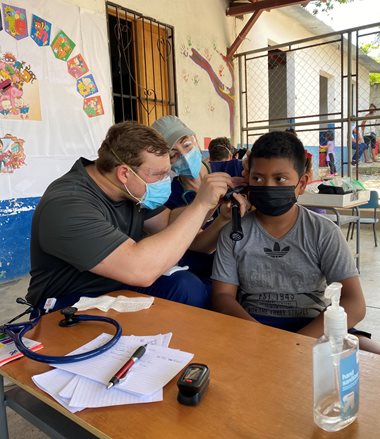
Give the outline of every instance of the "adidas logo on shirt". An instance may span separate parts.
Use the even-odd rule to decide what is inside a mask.
[[[284,256],[289,252],[290,248],[291,247],[287,246],[282,249],[280,247],[279,243],[276,242],[273,247],[273,250],[268,248],[264,248],[264,252],[269,256],[273,258],[280,258]]]

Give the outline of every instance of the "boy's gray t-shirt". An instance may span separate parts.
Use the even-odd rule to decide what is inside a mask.
[[[242,218],[243,240],[235,242],[229,236],[232,226],[228,224],[220,233],[213,268],[212,279],[239,286],[237,299],[249,314],[276,317],[301,317],[314,318],[329,304],[324,298],[324,291],[327,284],[353,277],[358,275],[353,256],[339,228],[330,220],[299,205],[298,219],[292,229],[284,236],[279,239],[273,237],[264,230],[253,212]]]

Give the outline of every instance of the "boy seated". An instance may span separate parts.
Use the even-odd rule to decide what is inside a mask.
[[[293,134],[285,132],[270,132],[260,137],[253,145],[248,163],[249,177],[248,198],[256,210],[242,217],[243,240],[236,242],[230,239],[230,223],[221,231],[213,266],[213,309],[219,312],[317,338],[323,334],[323,312],[329,304],[324,297],[324,291],[327,285],[333,282],[342,282],[341,303],[348,315],[348,327],[352,328],[365,317],[366,308],[358,273],[350,250],[339,228],[330,220],[297,204],[297,197],[304,192],[308,179],[305,169],[305,154],[302,142]],[[362,349],[380,353],[380,345],[368,339],[369,334],[351,330],[359,337]]]

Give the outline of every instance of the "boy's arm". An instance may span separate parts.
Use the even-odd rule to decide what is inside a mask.
[[[340,305],[344,308],[347,314],[348,329],[353,327],[364,318],[366,311],[365,302],[360,282],[359,276],[355,276],[344,280],[338,281],[343,284],[341,295]],[[310,323],[299,331],[297,333],[317,338],[321,336],[324,332],[323,323],[323,313],[322,313]]]
[[[213,282],[212,297],[212,308],[216,311],[225,314],[241,318],[252,321],[257,321],[252,318],[236,300],[237,286],[223,282],[214,280]]]

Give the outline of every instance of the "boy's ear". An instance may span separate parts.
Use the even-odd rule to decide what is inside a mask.
[[[309,176],[306,174],[305,174],[301,176],[299,182],[299,191],[298,195],[302,195],[305,191],[309,180]]]

